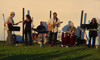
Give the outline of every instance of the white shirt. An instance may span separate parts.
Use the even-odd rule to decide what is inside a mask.
[[[59,18],[56,22],[56,18],[54,21],[54,18],[53,18],[49,19],[49,21],[47,22],[47,26],[49,24],[54,24],[52,23],[56,24],[60,23],[60,22]],[[58,31],[58,27],[56,25],[51,31],[55,33]]]
[[[10,22],[14,24],[14,21],[12,17],[8,17],[6,21],[6,22]],[[6,24],[6,30],[9,30],[8,24]]]

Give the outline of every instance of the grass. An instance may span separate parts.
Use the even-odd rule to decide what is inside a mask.
[[[89,48],[82,46],[76,46],[67,48],[65,47],[51,47],[47,46],[43,47],[39,47],[39,45],[27,46],[21,46],[17,47],[13,46],[8,46],[4,44],[1,44],[0,42],[0,60],[100,60],[100,49],[90,48]]]

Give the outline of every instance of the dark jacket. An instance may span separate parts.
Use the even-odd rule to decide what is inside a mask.
[[[94,37],[98,36],[98,32],[96,31],[91,31],[90,29],[89,34],[90,37]],[[97,29],[98,27],[98,23],[93,23],[95,24],[90,23],[91,29]]]
[[[46,30],[45,26],[43,26],[39,25],[36,29],[40,31],[46,31]],[[39,31],[38,33],[40,33]]]
[[[32,20],[28,21],[26,19],[24,24],[27,24],[25,26],[25,30],[31,30],[31,26]]]

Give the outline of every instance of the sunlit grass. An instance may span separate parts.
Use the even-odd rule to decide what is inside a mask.
[[[92,48],[88,48],[83,46],[79,46],[69,47],[68,48],[64,47],[58,47],[60,46],[54,47],[50,47],[46,45],[45,47],[39,47],[39,45],[27,46],[18,46],[20,47],[16,46],[18,47],[14,46],[8,46],[4,44],[0,44],[0,60],[100,60],[100,49]]]

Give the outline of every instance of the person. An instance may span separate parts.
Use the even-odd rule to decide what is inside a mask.
[[[70,27],[68,27],[67,32],[67,33],[75,35],[77,33],[77,29],[75,28],[73,23],[71,21],[70,23]]]
[[[29,45],[32,45],[31,32],[31,25],[32,21],[30,15],[26,15],[26,20],[23,21],[25,22],[23,22],[25,26],[25,44],[28,45],[28,42],[27,35],[29,35]]]
[[[10,45],[12,44],[12,40],[11,39],[12,35],[12,31],[9,30],[9,27],[15,25],[19,24],[20,23],[16,23],[14,24],[13,16],[14,18],[15,14],[14,12],[11,12],[9,17],[7,18],[6,22],[7,26],[6,24],[7,32],[7,44]]]
[[[43,24],[45,22],[41,21],[40,24],[36,29],[40,31],[46,31],[45,25],[44,27]],[[39,31],[38,33],[40,33]]]
[[[57,37],[58,27],[60,26],[59,22],[60,24],[60,21],[57,17],[57,13],[55,11],[53,14],[53,18],[50,19],[47,23],[48,27],[52,28],[50,27],[54,26],[53,27],[50,31],[49,38],[49,46],[56,46],[57,42]],[[49,29],[48,28],[48,30],[49,30]]]
[[[89,41],[89,45],[87,46],[91,47],[91,38],[93,38],[93,42],[92,47],[95,47],[96,39],[96,38],[98,35],[97,31],[89,30],[89,36],[90,40]],[[96,18],[92,18],[91,23],[90,21],[90,25],[91,29],[98,29],[98,25],[97,20]]]
[[[39,30],[38,33],[39,33],[37,42],[42,42],[40,43],[40,47],[41,47],[45,46],[43,45],[46,35],[45,37],[45,33],[41,33],[40,31],[46,31],[46,29],[44,25],[43,26],[44,22],[42,21],[41,20],[40,25],[35,29]]]
[[[70,23],[70,27],[68,27],[67,32],[69,35],[69,42],[70,46],[73,46],[75,43],[75,34],[77,33],[77,29],[75,28],[73,23],[71,21]]]

